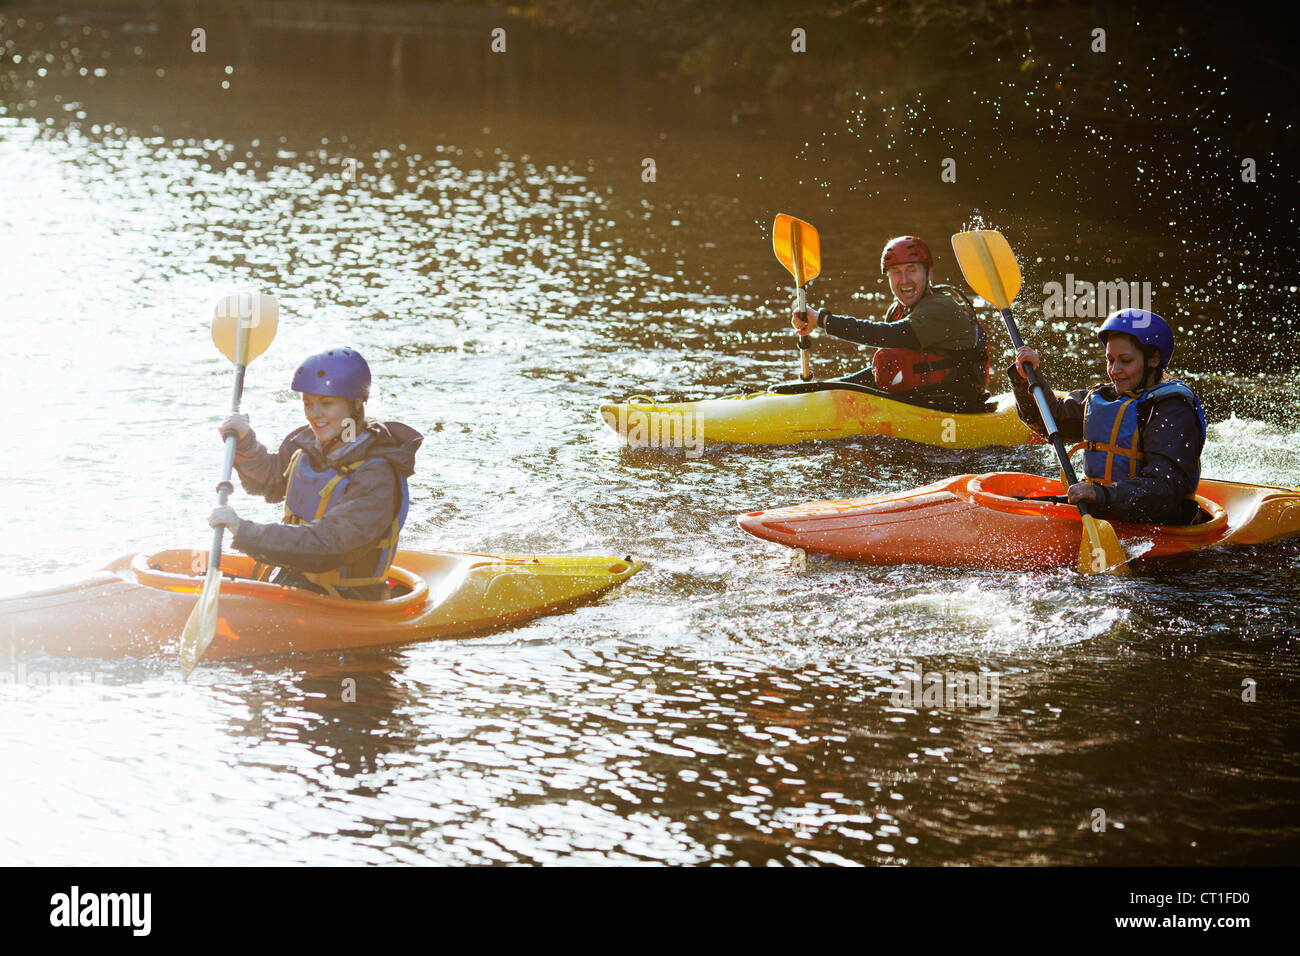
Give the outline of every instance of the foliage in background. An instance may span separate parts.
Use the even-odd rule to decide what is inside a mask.
[[[1294,142],[1297,106],[1286,92],[1294,87],[1297,71],[1289,37],[1266,6],[1254,11],[1202,0],[1184,3],[1107,0],[1090,3],[1013,0],[953,3],[942,0],[715,0],[487,0],[491,4],[594,42],[643,43],[651,50],[656,70],[702,92],[803,98],[809,110],[868,105],[895,106],[923,92],[939,94],[928,98],[931,110],[949,92],[1000,88],[1010,107],[1036,99],[1036,105],[1114,125],[1129,122],[1113,110],[1113,93],[1144,100],[1142,114],[1166,116],[1168,124],[1224,104],[1216,100],[1227,83],[1234,91],[1238,136]],[[798,26],[807,31],[808,53],[790,56],[791,31]],[[1106,30],[1107,53],[1092,52],[1093,30]],[[864,85],[864,74],[878,79]]]

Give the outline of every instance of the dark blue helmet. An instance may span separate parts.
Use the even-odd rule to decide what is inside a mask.
[[[371,382],[371,374],[367,363],[359,353],[349,348],[336,348],[308,357],[297,369],[292,380],[291,389],[299,393],[341,397],[354,401],[367,401]]]
[[[1097,332],[1098,338],[1104,347],[1110,333],[1121,332],[1131,335],[1143,345],[1155,347],[1159,350],[1161,368],[1165,368],[1170,364],[1174,351],[1174,338],[1172,330],[1162,317],[1153,312],[1137,309],[1125,309],[1114,312],[1108,316]]]

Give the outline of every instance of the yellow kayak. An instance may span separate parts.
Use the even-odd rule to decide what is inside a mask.
[[[223,555],[217,634],[203,658],[208,660],[373,646],[478,633],[513,625],[547,613],[568,609],[628,579],[643,566],[629,558],[579,555],[487,554],[399,550],[388,577],[393,597],[380,601],[345,600],[252,579],[254,560],[243,555]],[[0,600],[0,630],[10,636],[14,651],[101,658],[137,657],[176,652],[185,623],[196,603],[205,577],[192,571],[196,551],[170,550],[121,557],[87,579]]]
[[[701,449],[708,442],[791,444],[808,440],[838,439],[861,435],[891,436],[931,445],[955,449],[1036,444],[1042,441],[1019,420],[1011,393],[991,398],[982,408],[953,412],[929,405],[911,403],[864,386],[836,381],[780,386],[766,392],[708,400],[663,404],[638,396],[625,403],[601,406],[602,420],[630,447]]]

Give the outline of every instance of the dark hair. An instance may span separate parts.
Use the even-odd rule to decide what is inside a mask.
[[[1143,383],[1150,377],[1153,386],[1161,382],[1165,374],[1165,366],[1160,363],[1160,351],[1157,346],[1141,345],[1141,350],[1144,358]],[[1150,365],[1151,358],[1158,360],[1154,366]]]

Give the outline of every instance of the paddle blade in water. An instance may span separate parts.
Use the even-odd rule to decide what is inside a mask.
[[[773,228],[773,248],[777,257],[801,286],[819,276],[821,267],[818,231],[810,224],[786,214],[777,214]]]
[[[224,297],[216,303],[212,325],[212,338],[219,350],[234,364],[247,364],[266,350],[274,338],[278,323],[278,301],[274,296],[267,294],[242,293]],[[248,333],[247,355],[243,363],[239,362],[236,353],[238,324],[242,320]]]
[[[1078,563],[1078,571],[1083,574],[1096,574],[1100,573],[1129,574],[1128,557],[1121,545],[1113,528],[1109,522],[1098,520],[1090,515],[1082,515],[1083,528]]]
[[[1007,309],[1020,290],[1021,274],[1017,261],[1006,239],[997,230],[980,230],[955,234],[952,238],[953,249],[966,281],[977,294],[1000,309]]]
[[[218,601],[221,578],[219,565],[210,565],[198,602],[188,618],[182,634],[180,652],[183,677],[188,677],[211,643],[216,633],[218,614]]]

